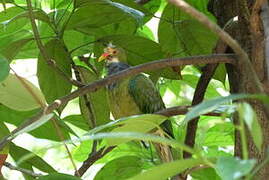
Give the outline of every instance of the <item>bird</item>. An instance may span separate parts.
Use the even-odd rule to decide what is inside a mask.
[[[113,116],[116,119],[129,116],[143,114],[150,114],[165,109],[165,105],[163,101],[159,92],[152,81],[145,74],[141,73],[134,76],[117,81],[107,85],[108,97],[110,109]],[[105,60],[106,62],[107,75],[109,76],[124,70],[130,68],[130,66],[127,62],[127,58],[124,48],[118,47],[111,43],[109,43],[104,49],[104,53],[98,58],[98,62]],[[168,162],[172,161],[172,155],[169,147],[165,145],[154,144],[157,152],[162,162]],[[167,133],[170,137],[173,136],[171,121],[167,120],[161,125],[165,133]],[[158,132],[157,134],[163,136],[163,133]]]

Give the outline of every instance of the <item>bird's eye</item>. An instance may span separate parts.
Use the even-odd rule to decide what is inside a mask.
[[[118,52],[115,50],[111,53],[116,54]]]

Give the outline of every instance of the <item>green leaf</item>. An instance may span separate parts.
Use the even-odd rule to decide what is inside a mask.
[[[83,96],[79,97],[80,102],[80,106],[81,112],[86,122],[88,122],[89,126],[93,128],[93,127],[105,124],[109,122],[110,120],[110,112],[108,104],[108,99],[106,89],[105,87],[95,92],[89,93],[85,96]],[[85,83],[89,83],[94,81],[98,79],[97,75],[91,71],[83,67],[78,66],[77,68],[80,73],[82,82]],[[85,102],[86,99],[89,102]],[[94,125],[93,121],[96,121]],[[88,105],[86,104],[91,103]]]
[[[4,81],[0,83],[0,102],[6,106],[13,109],[20,111],[27,111],[35,109],[40,107],[44,104],[46,103],[43,95],[40,90],[27,80],[21,77],[19,78],[12,74],[9,74],[9,75]]]
[[[179,9],[171,4],[167,4],[162,14],[161,19],[159,26],[158,31],[158,35],[159,41],[163,49],[166,53],[168,58],[172,56],[178,57],[206,54],[210,54],[216,43],[217,38],[215,34],[209,30],[203,25],[189,15]],[[213,16],[208,12],[206,8],[201,8],[201,7],[197,9],[205,14],[210,18],[213,19]],[[196,5],[196,2],[192,3]]]
[[[228,122],[224,123],[218,124],[209,129],[206,133],[204,139],[203,146],[225,146],[234,145],[234,127],[232,123],[229,123]]]
[[[6,36],[12,34],[13,34],[19,31],[26,25],[28,21],[27,19],[23,19],[19,21],[13,21],[12,18],[13,18],[17,15],[25,11],[22,9],[18,7],[9,7],[11,8],[7,8],[5,11],[1,11],[0,14],[0,37]]]
[[[63,117],[63,121],[66,122],[71,123],[71,124],[84,130],[87,131],[89,130],[89,126],[85,120],[82,115],[72,115],[68,116],[67,115],[64,119]]]
[[[81,178],[74,176],[66,174],[58,173],[54,173],[44,176],[39,177],[38,180],[82,180]]]
[[[46,114],[41,116],[39,119],[27,126],[13,134],[12,134],[11,138],[13,138],[21,134],[29,132],[35,129],[36,129],[41,126],[45,123],[49,121],[54,115],[53,113],[49,113],[51,114]]]
[[[139,180],[143,179],[148,180],[164,180],[177,174],[180,173],[189,168],[192,168],[200,165],[206,163],[201,159],[187,159],[183,160],[179,160],[163,164],[156,166],[133,177],[128,179],[129,180]]]
[[[217,173],[216,172],[213,168],[204,168],[202,169],[193,171],[191,174],[191,177],[196,180],[221,180]]]
[[[4,80],[8,77],[9,71],[10,69],[8,60],[0,54],[0,82]]]
[[[269,100],[268,96],[251,94],[235,94],[231,95],[214,99],[203,102],[198,105],[193,107],[186,115],[184,121],[186,121],[186,122],[199,116],[203,114],[205,114],[214,110],[221,104],[226,103],[228,103],[234,100],[242,99],[247,98],[255,98],[263,101],[268,103],[269,102],[268,98]]]
[[[94,27],[99,27],[110,24],[117,23],[129,17],[134,17],[136,18],[134,19],[139,21],[139,18],[143,18],[143,13],[140,12],[127,6],[125,6],[121,4],[109,1],[103,0],[90,0],[92,1],[88,1],[82,5],[75,11],[70,19],[70,20],[67,27],[68,29],[72,29],[85,26]],[[76,2],[80,4],[84,2]],[[90,12],[92,13],[87,13]]]
[[[34,19],[40,20],[50,24],[50,19],[49,17],[43,10],[39,9],[37,10],[33,10],[33,15]],[[11,21],[21,21],[21,18],[30,18],[29,15],[29,11],[25,11],[19,14],[15,17],[10,20]]]
[[[73,158],[78,161],[80,162],[84,162],[89,156],[90,152],[91,153],[93,141],[88,140],[90,141],[85,141],[81,142],[81,144],[73,149],[72,154]]]
[[[88,140],[92,140],[106,139],[108,140],[113,139],[117,140],[120,139],[129,140],[127,141],[133,140],[137,140],[150,141],[163,144],[166,144],[176,148],[182,149],[189,152],[193,152],[193,150],[187,146],[186,146],[182,143],[166,138],[154,135],[142,133],[132,132],[112,132],[108,133],[103,133],[91,134],[87,134],[84,136],[80,138],[76,139],[72,139],[68,141],[65,142],[69,143],[78,142]]]
[[[247,175],[251,171],[254,166],[256,162],[255,160],[241,160],[237,158],[233,157],[219,157],[217,161],[216,166],[215,168],[218,174],[222,179],[223,180],[235,180]]]
[[[17,126],[21,125],[24,121],[29,119],[29,118],[34,116],[40,110],[24,111],[16,111],[8,108],[2,105],[0,105],[0,119],[6,122],[14,125]],[[29,134],[30,134],[37,138],[47,139],[55,141],[60,141],[60,139],[58,136],[52,121],[48,121],[48,122],[37,128],[29,132]],[[69,139],[69,133],[73,133],[67,128],[67,126],[62,120],[58,120],[57,122],[62,132],[65,139]]]
[[[62,77],[53,67],[49,66],[44,58],[40,55],[39,56],[38,60],[37,73],[38,81],[41,89],[44,94],[47,101],[49,103],[53,102],[56,99],[63,96],[64,96],[71,92],[72,84]],[[48,53],[49,58],[55,61],[56,65],[67,77],[71,78],[72,73],[71,72],[71,59],[68,52],[67,53],[66,49],[61,41],[54,39],[56,40],[51,40],[47,43],[45,44],[45,48],[47,55]]]
[[[93,40],[95,39],[91,36],[88,36],[81,33],[77,31],[71,30],[67,30],[69,31],[65,31],[64,34],[63,38],[66,45],[69,50],[71,50],[75,48],[79,47],[84,44],[95,41]],[[80,48],[72,53],[72,56],[76,56],[83,55],[89,53],[89,52],[93,47],[93,43],[91,44],[87,44],[89,45]]]
[[[109,162],[103,167],[98,172],[94,179],[95,180],[104,180],[108,178],[108,176],[110,180],[125,180],[130,177],[134,176],[136,174],[140,173],[143,169],[143,162],[141,158],[134,156],[124,156],[113,160]]]
[[[26,165],[32,167],[34,167],[44,172],[50,173],[57,172],[56,170],[45,161],[41,158],[35,154],[21,147],[14,145],[16,144],[11,143],[10,148],[10,154],[14,160],[18,163],[19,162],[18,166],[23,167]],[[24,161],[21,160],[25,157]]]
[[[119,127],[116,128],[111,131],[111,132],[115,133],[120,132],[135,132],[144,133],[148,132],[153,129],[157,127],[163,122],[167,119],[167,117],[159,115],[151,114],[144,114],[146,115],[138,116],[131,116],[124,121],[118,122]],[[114,139],[112,140],[108,140],[108,143],[110,146],[119,144],[124,143],[129,140],[118,139]]]
[[[138,35],[142,37],[147,38],[153,41],[155,40],[154,36],[151,30],[148,26],[144,25],[146,26],[142,26],[142,27],[138,29],[137,34]]]
[[[262,130],[260,125],[258,121],[258,119],[256,113],[250,105],[246,103],[240,103],[238,106],[239,119],[240,118],[242,118],[246,124],[249,130],[254,142],[256,146],[259,150],[261,152],[262,145],[263,139]]]
[[[6,136],[7,135],[11,134],[10,133],[9,129],[7,128],[5,124],[1,121],[0,122],[0,130],[1,128],[0,135],[0,139]],[[9,151],[9,144],[7,145],[1,150],[0,151],[0,155],[7,155]],[[1,168],[1,167],[4,162],[1,162],[1,157],[0,160],[0,170]]]
[[[34,39],[30,38],[24,38],[26,39],[22,39],[12,42],[5,47],[2,51],[2,54],[8,59],[10,60],[8,61],[12,61],[20,51],[23,47],[24,46],[29,42]]]
[[[213,78],[220,81],[225,85],[226,75],[226,68],[224,64],[219,64],[213,76]]]

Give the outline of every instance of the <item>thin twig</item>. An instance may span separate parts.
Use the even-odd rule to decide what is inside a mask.
[[[192,57],[180,58],[170,59],[166,59],[154,61],[129,68],[113,75],[109,76],[105,78],[91,83],[83,87],[78,89],[67,95],[56,100],[40,112],[35,115],[27,120],[19,126],[8,135],[4,137],[0,140],[0,150],[10,141],[14,138],[13,135],[17,132],[33,123],[38,120],[44,115],[49,114],[62,105],[77,97],[82,96],[90,92],[94,92],[103,87],[118,80],[125,78],[147,71],[161,69],[166,67],[181,66],[186,65],[209,64],[222,63],[226,63],[235,64],[235,56],[232,54],[217,54],[219,55],[202,56]]]
[[[45,48],[40,39],[39,33],[37,27],[33,13],[33,9],[32,7],[31,0],[26,0],[29,14],[29,17],[31,24],[34,36],[36,40],[36,43],[39,49],[42,56],[49,66],[50,66],[60,75],[67,81],[74,85],[80,87],[84,85],[80,83],[70,77],[69,77],[56,65],[55,61],[52,60],[48,55]]]
[[[79,168],[78,173],[75,173],[75,176],[77,176],[81,177],[95,162],[103,157],[108,153],[112,151],[116,146],[112,146],[107,148],[106,149],[102,148],[98,151],[91,154],[89,156],[83,163],[81,167]]]
[[[202,13],[198,11],[183,0],[169,0],[171,3],[178,7],[185,12],[193,17],[201,23],[210,29],[211,31],[216,33],[222,41],[228,44],[238,56],[238,63],[237,61],[238,66],[242,66],[246,67],[246,69],[247,73],[244,75],[248,76],[249,81],[251,82],[253,87],[257,94],[258,93],[264,93],[263,87],[262,86],[254,69],[253,68],[249,58],[247,54],[241,47],[236,40],[235,40],[227,33],[223,30],[216,24],[212,22],[209,18]]]
[[[29,175],[35,178],[42,176],[42,174],[38,173],[36,173],[27,169],[22,168],[14,166],[10,163],[9,162],[5,162],[4,165],[6,167],[12,170],[15,170],[21,172],[21,173]]]

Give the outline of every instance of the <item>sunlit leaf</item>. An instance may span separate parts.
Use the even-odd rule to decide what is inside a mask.
[[[241,99],[250,98],[254,99],[258,99],[266,103],[269,103],[269,97],[265,95],[251,94],[235,94],[231,95],[214,99],[206,101],[194,107],[187,113],[185,118],[184,121],[188,121],[199,116],[203,114],[205,114],[214,110],[221,104],[226,103],[231,103],[231,101]]]
[[[161,164],[163,165],[156,166],[133,177],[128,179],[129,180],[139,180],[143,179],[148,180],[164,180],[175,175],[180,173],[189,168],[190,168],[204,164],[204,161],[201,159],[187,159],[183,160],[177,160],[172,162]]]
[[[257,148],[261,151],[262,144],[263,140],[262,130],[260,125],[258,121],[256,113],[249,104],[245,103],[240,103],[238,106],[239,117],[243,119],[247,126],[249,130],[255,144]]]
[[[30,82],[24,78],[20,77],[20,79],[14,75],[13,74],[9,74],[9,75],[4,81],[0,83],[0,102],[9,108],[21,111],[27,111],[35,109],[40,107],[46,103],[43,95],[39,89]]]
[[[219,176],[224,180],[236,180],[246,175],[251,171],[254,166],[256,162],[255,160],[241,160],[237,158],[233,157],[219,157],[217,161],[216,166],[215,168]]]
[[[56,170],[44,160],[40,157],[33,153],[27,150],[12,143],[11,142],[10,150],[10,154],[14,159],[16,162],[20,162],[19,167],[25,167],[26,165],[32,167],[34,167],[44,172],[51,173],[56,172]],[[24,159],[25,157],[24,161],[21,161],[23,157]]]

